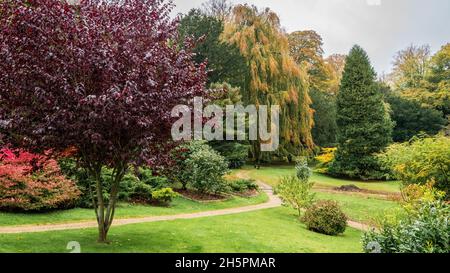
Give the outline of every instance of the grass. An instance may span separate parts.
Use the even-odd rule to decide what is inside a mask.
[[[376,219],[377,219],[381,216],[388,211],[393,209],[399,207],[397,202],[366,196],[347,194],[339,194],[333,193],[317,192],[316,195],[317,199],[321,199],[332,200],[337,201],[340,205],[345,214],[350,218],[348,219],[355,221],[370,224],[374,224]]]
[[[341,206],[343,210],[351,220],[371,224],[384,213],[389,210],[399,206],[397,202],[379,198],[369,195],[347,193],[327,192],[322,192],[316,189],[316,195],[317,199],[324,199],[337,201]],[[330,188],[338,187],[344,185],[353,184],[363,189],[390,192],[398,192],[399,186],[399,182],[370,182],[354,181],[329,177],[322,174],[314,173],[311,179],[316,182],[316,186]],[[295,170],[293,166],[274,166],[272,167],[262,167],[259,171],[251,167],[246,167],[241,171],[251,178],[259,180],[271,185],[275,186],[281,177],[287,175],[294,174]],[[235,171],[232,175],[237,176]]]
[[[68,241],[78,241],[81,246],[81,252],[134,253],[138,252],[153,253],[235,253],[260,253],[283,252],[292,253],[333,252],[344,253],[362,251],[360,242],[361,232],[348,227],[344,234],[339,236],[327,236],[309,231],[296,219],[294,210],[282,207],[253,212],[231,215],[192,219],[136,224],[111,228],[109,238],[112,244],[104,245],[96,243],[97,229],[74,230],[51,232],[19,234],[0,234],[0,252],[70,252],[66,248]]]
[[[181,197],[175,198],[170,207],[160,207],[140,205],[133,205],[125,203],[118,204],[116,212],[116,219],[121,218],[134,218],[150,216],[155,216],[197,212],[211,210],[216,210],[228,208],[245,206],[258,204],[266,202],[269,198],[263,192],[255,197],[246,198],[242,197],[233,197],[228,200],[219,202],[203,203],[192,201]],[[41,213],[16,213],[0,212],[0,226],[7,226],[33,224],[38,224],[61,223],[95,220],[95,215],[93,209],[88,209],[77,208],[73,209]]]
[[[372,181],[368,182],[366,181],[354,180],[335,178],[322,174],[314,172],[311,178],[314,182],[315,180],[317,186],[327,187],[331,188],[335,187],[339,187],[345,185],[353,184],[362,189],[388,192],[392,193],[399,192],[400,188],[400,183],[397,181]],[[241,171],[245,173],[251,177],[255,179],[260,180],[272,186],[276,185],[281,177],[288,175],[295,174],[295,170],[294,166],[286,166],[278,166],[262,167],[259,170],[249,166],[244,167]]]

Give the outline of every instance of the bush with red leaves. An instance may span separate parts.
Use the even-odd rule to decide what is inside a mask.
[[[0,210],[17,211],[36,211],[61,208],[67,208],[72,206],[79,196],[80,192],[73,181],[66,179],[61,173],[56,160],[49,160],[42,156],[32,154],[27,152],[21,151],[14,152],[8,149],[0,149]]]

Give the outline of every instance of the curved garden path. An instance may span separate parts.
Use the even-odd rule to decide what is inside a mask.
[[[261,181],[257,181],[261,190],[267,194],[268,198],[267,202],[260,204],[248,206],[201,212],[180,214],[173,215],[155,216],[139,218],[115,219],[112,226],[118,226],[131,224],[164,221],[168,221],[182,219],[190,219],[215,216],[235,214],[260,210],[282,206],[282,201],[275,195],[274,195],[272,187],[266,184]],[[31,225],[10,226],[0,227],[0,234],[31,233],[38,232],[79,229],[92,228],[97,228],[97,221],[84,221],[80,222],[55,224]],[[349,221],[348,224],[350,227],[362,230],[366,230],[370,228],[369,226],[357,222]],[[237,176],[245,179],[245,174],[238,173]]]
[[[281,201],[278,197],[274,195],[271,187],[263,183],[259,183],[260,189],[267,194],[268,198],[267,202],[260,204],[248,206],[201,212],[170,215],[156,216],[137,218],[115,219],[112,225],[117,226],[132,224],[174,220],[181,219],[189,219],[225,215],[242,213],[277,207],[281,206]],[[97,227],[97,221],[83,221],[84,222],[36,225],[30,225],[10,226],[0,227],[0,234],[43,232],[48,231],[66,230],[77,229],[92,228]]]

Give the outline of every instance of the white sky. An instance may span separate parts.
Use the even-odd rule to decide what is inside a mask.
[[[325,54],[342,53],[348,53],[353,44],[359,44],[367,51],[375,68],[378,73],[389,72],[392,66],[392,59],[395,53],[411,44],[430,44],[433,53],[443,45],[450,42],[450,0],[232,0],[233,3],[246,3],[253,4],[259,7],[269,7],[279,15],[283,26],[288,32],[311,29],[316,31],[323,37]],[[204,0],[172,0],[176,5],[175,11],[184,13],[195,7],[200,7]]]

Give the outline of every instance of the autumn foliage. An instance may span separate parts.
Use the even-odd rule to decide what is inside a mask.
[[[65,178],[61,173],[56,160],[49,160],[42,156],[37,155],[22,151],[14,151],[7,149],[0,149],[0,210],[14,210],[33,211],[68,207],[74,204],[80,193],[74,182]]]
[[[171,111],[174,106],[187,103],[195,96],[203,96],[206,79],[206,64],[196,64],[193,60],[192,45],[189,40],[181,42],[178,32],[178,21],[171,19],[170,14],[173,6],[170,1],[158,0],[125,0],[121,1],[79,0],[75,6],[66,1],[44,0],[5,0],[0,2],[0,101],[0,141],[30,150],[62,152],[69,147],[75,148],[78,161],[95,183],[89,187],[95,197],[93,201],[100,231],[99,241],[104,242],[114,217],[120,183],[130,164],[159,164],[167,153],[165,147],[170,146],[172,120]],[[101,172],[105,166],[114,170],[110,181],[102,181]],[[110,184],[109,202],[103,198],[103,182]]]

